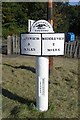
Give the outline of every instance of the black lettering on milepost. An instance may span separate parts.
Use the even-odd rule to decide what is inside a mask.
[[[55,46],[55,43],[53,43],[53,46]]]
[[[35,51],[35,48],[24,48],[25,51]]]
[[[56,49],[47,49],[48,52],[55,51],[53,52],[60,51],[59,47],[58,49],[54,48]]]
[[[30,46],[30,43],[28,43],[28,46]]]

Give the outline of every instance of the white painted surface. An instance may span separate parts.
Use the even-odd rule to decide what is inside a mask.
[[[21,54],[30,55],[41,55],[41,34],[21,34]]]
[[[28,34],[27,33],[25,34],[21,34],[21,54],[32,55],[36,55],[34,56],[40,55],[44,56],[48,56],[52,55],[50,56],[57,55],[64,55],[64,38],[65,40],[64,35],[64,33],[54,33],[40,34],[39,33],[33,34],[32,33]]]
[[[49,75],[48,71],[49,67],[48,69],[49,65],[48,66],[49,62],[48,57],[36,57],[36,76],[37,74],[36,78],[37,76],[36,81],[37,79],[36,84],[36,99],[37,109],[41,111],[47,111],[48,109],[48,75],[49,77],[48,73]]]
[[[50,32],[54,33],[53,29],[51,25],[48,21],[44,20],[39,20],[35,22],[34,22],[32,26],[31,27],[31,31],[29,32],[34,33],[52,33]]]
[[[48,55],[46,56],[53,55],[64,55],[64,33],[57,33],[53,34],[42,34],[42,55]]]

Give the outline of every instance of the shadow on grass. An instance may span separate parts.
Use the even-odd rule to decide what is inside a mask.
[[[26,99],[23,98],[11,92],[4,88],[2,88],[2,95],[8,98],[19,102],[23,104],[27,104],[29,106],[33,103],[35,106],[35,101],[30,100]]]
[[[36,73],[36,71],[34,67],[26,66],[22,65],[18,66],[14,66],[7,64],[2,64],[8,66],[9,66],[16,69],[23,69],[28,70],[34,73]]]

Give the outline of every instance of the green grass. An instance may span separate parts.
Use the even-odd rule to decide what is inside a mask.
[[[44,112],[41,112],[36,109],[36,72],[35,74],[36,59],[35,57],[17,56],[15,57],[3,56],[2,79],[3,92],[2,99],[3,102],[2,107],[3,105],[2,114],[3,114],[2,117],[5,118],[48,118],[66,118],[64,117],[70,118],[74,118],[78,117],[78,76],[80,75],[78,72],[78,59],[63,58],[59,57],[54,57],[53,68],[53,73],[50,77],[49,92],[49,107],[48,111]]]

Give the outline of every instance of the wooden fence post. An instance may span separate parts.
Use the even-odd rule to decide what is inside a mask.
[[[20,37],[17,37],[18,42],[17,40],[18,44],[18,47],[17,50],[18,48],[17,53],[20,54]]]
[[[20,42],[18,41],[20,41],[18,36],[16,34],[15,36],[16,46],[15,50],[16,48],[16,54],[19,54],[20,52],[20,44],[19,46]]]
[[[67,42],[69,43],[65,42],[65,51],[64,49],[65,53],[64,51],[66,57],[70,57],[74,58],[75,57],[79,57],[80,55],[80,43],[78,41],[70,42],[71,41]]]
[[[13,53],[14,54],[19,54],[20,52],[20,47],[19,43],[20,45],[19,38],[18,36],[13,34],[12,39],[13,47],[12,45]]]
[[[64,47],[64,54],[66,57],[67,49],[67,42],[65,42]]]
[[[67,55],[69,58],[70,48],[70,40],[67,44]]]
[[[13,33],[12,37],[13,49],[13,54],[15,54],[15,44],[16,46],[15,41],[15,35]]]
[[[12,54],[12,42],[10,34],[7,38],[7,54],[10,55]]]
[[[80,58],[80,42],[78,45],[78,58]]]
[[[72,50],[73,46],[73,42],[71,42],[70,45],[70,57],[72,57],[72,52],[73,48]]]
[[[76,41],[75,44],[74,55],[74,57],[77,57],[77,53],[78,47],[78,41]]]
[[[74,58],[75,48],[75,43],[76,41],[73,42],[72,51],[72,58]]]

